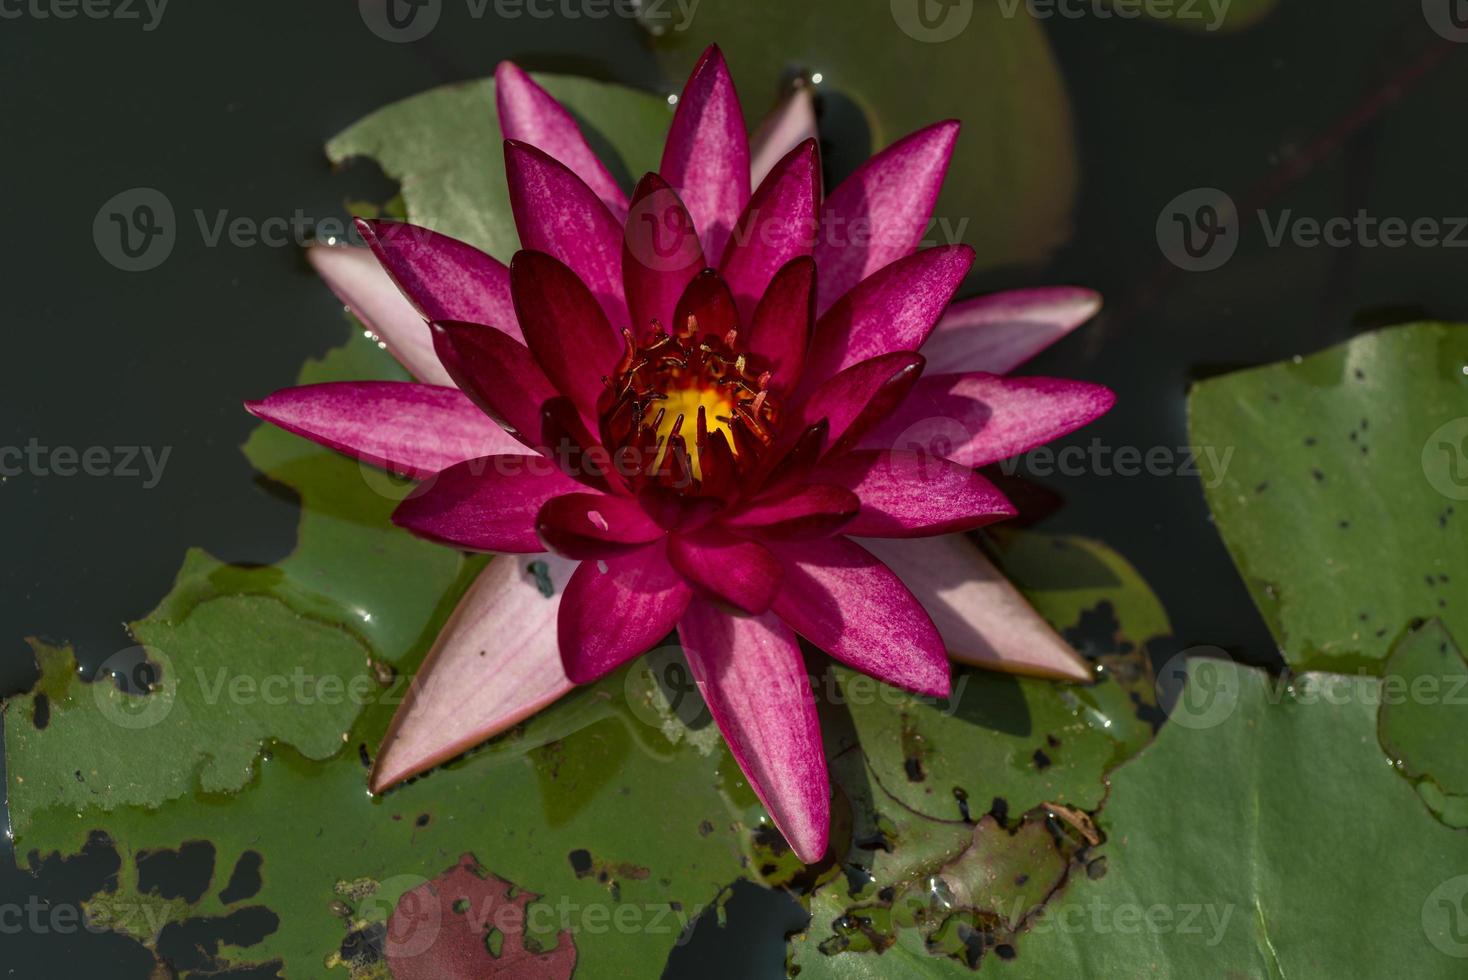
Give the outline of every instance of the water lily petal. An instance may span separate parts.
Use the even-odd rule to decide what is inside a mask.
[[[699,337],[713,335],[721,338],[740,327],[738,311],[728,286],[715,269],[705,269],[692,279],[677,303],[673,321],[678,330],[682,330],[691,315],[696,321]]]
[[[813,94],[810,86],[798,85],[792,89],[760,123],[750,141],[751,165],[751,184],[756,187],[762,183],[778,161],[806,139],[818,139],[818,133]]]
[[[480,324],[448,322],[432,324],[432,336],[441,361],[461,390],[525,446],[537,447],[542,429],[542,408],[548,402],[559,397],[559,393],[541,369],[528,348],[501,332]]]
[[[750,160],[746,126],[735,88],[719,47],[713,45],[706,50],[694,68],[678,102],[664,148],[659,172],[679,193],[699,228],[705,256],[721,256],[731,230],[750,197]]]
[[[390,354],[421,382],[434,385],[453,385],[452,380],[436,355],[428,325],[420,313],[404,295],[369,248],[315,244],[307,250],[308,260],[341,302],[371,331],[379,338]]]
[[[597,426],[597,401],[605,386],[602,379],[613,371],[622,353],[622,347],[587,287],[569,268],[547,254],[521,250],[511,262],[511,279],[516,308],[529,348],[551,382],[576,405],[593,432]]]
[[[770,387],[778,392],[791,391],[801,377],[813,324],[816,268],[813,260],[807,256],[793,260],[777,272],[755,310],[748,339],[750,351],[765,360],[771,372]]]
[[[356,226],[388,274],[427,321],[460,321],[490,325],[518,340],[523,339],[511,299],[508,269],[500,262],[464,242],[413,224],[357,219]]]
[[[509,140],[505,144],[506,173],[513,215],[523,248],[548,254],[569,267],[595,296],[607,320],[619,327],[628,321],[621,274],[622,224],[585,183],[563,164],[530,145]],[[524,314],[517,303],[517,314]]]
[[[915,385],[905,401],[862,441],[863,448],[899,448],[945,457],[966,466],[977,467],[1013,456],[1068,434],[1106,413],[1116,401],[1113,392],[1100,385],[1064,379],[976,374],[925,376]]]
[[[1093,679],[1093,670],[1029,604],[968,537],[958,534],[919,539],[864,539],[861,543],[897,573],[922,603],[936,625],[953,660],[1004,672],[1083,682]]]
[[[959,123],[950,119],[910,134],[868,160],[828,196],[821,216],[821,239],[814,253],[820,272],[819,312],[824,312],[843,294],[877,270],[914,251],[923,238],[957,138]]]
[[[1002,374],[1010,372],[1094,316],[1102,306],[1101,295],[1091,290],[1074,287],[1046,287],[1003,292],[954,303],[946,312],[921,349],[928,361],[930,374],[980,372]]]
[[[503,137],[534,146],[564,164],[592,190],[618,219],[627,213],[628,205],[627,197],[605,166],[590,148],[571,114],[525,72],[513,63],[506,61],[497,66],[495,74],[496,108]]]
[[[843,532],[855,536],[892,537],[920,537],[973,529],[1016,515],[1017,510],[992,483],[973,470],[937,456],[901,451],[861,451],[850,452],[822,462],[811,478],[850,489],[860,500],[860,511]]]
[[[818,383],[854,363],[894,351],[915,351],[922,347],[972,265],[975,252],[967,245],[958,245],[927,249],[898,260],[874,273],[843,296],[817,323],[806,364],[804,382],[808,385]]]
[[[499,456],[467,460],[449,467],[419,487],[399,504],[392,516],[393,523],[418,536],[466,550],[511,553],[539,553],[545,550],[536,534],[536,516],[548,499],[586,489],[560,472],[550,461],[538,456]]]
[[[815,241],[817,212],[820,190],[820,164],[815,140],[808,140],[798,146],[779,162],[755,191],[737,222],[722,257],[720,269],[734,294],[744,323],[750,323],[757,305],[777,271],[794,259],[811,254]]]
[[[536,521],[537,532],[548,549],[571,559],[598,559],[624,553],[656,540],[666,533],[633,498],[584,492],[578,492],[551,498],[541,508]]]
[[[567,675],[577,683],[590,683],[653,646],[673,629],[692,597],[692,589],[668,562],[665,539],[622,556],[582,562],[567,585],[558,620],[559,647]]]
[[[721,520],[728,527],[757,531],[763,535],[789,540],[829,536],[844,528],[859,512],[862,502],[849,489],[827,483],[786,483],[758,496]]]
[[[828,847],[830,790],[815,701],[799,646],[791,630],[772,615],[749,617],[729,614],[712,603],[695,598],[679,623],[679,635],[695,680],[731,752],[769,814],[800,860],[809,864],[820,860]]]
[[[909,352],[895,352],[870,359],[850,366],[819,385],[800,407],[800,421],[790,429],[797,433],[823,418],[829,422],[827,445],[834,453],[855,444],[865,433],[885,419],[906,399],[921,375],[924,361],[921,355]]]
[[[497,557],[480,573],[440,631],[392,721],[377,754],[368,785],[374,794],[450,759],[514,725],[554,702],[574,686],[564,673],[555,639],[555,624],[561,593],[575,565],[555,556],[521,557]]]
[[[785,578],[772,606],[777,615],[808,641],[840,661],[882,681],[923,694],[942,698],[949,693],[949,668],[943,642],[931,619],[897,575],[862,547],[844,536],[795,544],[770,543],[770,547],[785,566]]]
[[[730,533],[717,526],[707,526],[697,531],[670,535],[668,551],[670,562],[685,578],[708,594],[751,614],[761,614],[769,608],[780,582],[781,566],[772,553],[757,542]]]
[[[357,459],[415,479],[424,479],[460,461],[491,455],[524,453],[523,447],[457,389],[404,382],[327,382],[280,390],[260,400],[244,403],[249,412],[286,430]]]
[[[624,232],[622,260],[624,287],[634,333],[640,338],[655,319],[665,327],[672,327],[676,303],[692,279],[706,264],[693,221],[679,197],[658,174],[646,174],[637,186]]]

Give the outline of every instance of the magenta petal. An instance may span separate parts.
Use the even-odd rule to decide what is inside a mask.
[[[1010,673],[1084,682],[1094,679],[1092,670],[985,557],[977,545],[962,534],[920,539],[866,539],[861,542],[903,579],[928,612],[943,637],[949,656],[956,661]]]
[[[695,532],[670,535],[668,552],[671,563],[686,579],[706,593],[751,614],[761,614],[769,608],[780,582],[781,566],[772,553],[759,543],[732,534],[716,526],[708,526]]]
[[[771,387],[779,393],[793,389],[801,377],[813,324],[815,296],[815,264],[809,257],[796,258],[777,272],[755,310],[748,339],[750,351],[763,359],[771,373]]]
[[[567,675],[577,683],[590,683],[655,645],[674,628],[693,595],[689,586],[668,562],[665,541],[660,541],[623,556],[580,563],[565,591],[558,620],[559,647]]]
[[[507,729],[554,702],[573,687],[564,672],[554,636],[560,593],[575,566],[554,556],[495,558],[478,576],[440,631],[393,719],[376,757],[369,784],[373,794],[448,760]],[[547,580],[555,591],[547,597],[540,586]]]
[[[420,480],[463,460],[492,455],[523,453],[524,448],[457,389],[406,382],[329,382],[286,389],[244,406],[255,416],[327,447],[402,475]]]
[[[308,259],[335,295],[415,378],[427,384],[448,386],[453,383],[436,355],[428,325],[421,314],[404,295],[368,248],[316,245],[307,250]]]
[[[812,473],[812,479],[849,488],[860,500],[860,512],[843,530],[848,535],[880,537],[921,537],[973,529],[1016,515],[1016,509],[993,484],[972,469],[932,455],[898,451],[856,451],[825,461]]]
[[[733,756],[776,825],[800,860],[809,864],[820,860],[828,847],[830,790],[816,706],[800,648],[790,629],[773,616],[748,617],[733,615],[704,600],[694,599],[679,623],[679,636],[695,680]]]
[[[814,254],[820,271],[820,299],[818,308],[822,313],[854,285],[888,264],[913,252],[922,241],[950,160],[959,129],[957,121],[945,121],[911,134],[869,159],[828,196],[821,216],[822,235]]]
[[[896,351],[917,351],[928,337],[972,265],[974,253],[970,246],[958,245],[928,249],[896,261],[873,274],[843,296],[816,324],[803,380],[810,386],[860,361]]]
[[[931,619],[900,579],[879,560],[846,537],[791,544],[770,544],[785,566],[785,578],[772,607],[782,620],[817,647],[846,664],[887,683],[930,696],[945,697],[949,692],[949,666],[943,642]]]
[[[921,375],[924,361],[921,355],[908,352],[898,352],[870,359],[851,366],[822,383],[801,406],[799,422],[790,429],[798,432],[823,419],[829,423],[827,446],[834,452],[848,447],[888,416],[906,399]]]
[[[545,550],[535,532],[536,516],[547,500],[558,495],[584,490],[584,486],[563,475],[552,463],[539,456],[492,456],[458,463],[437,474],[400,503],[392,516],[393,522],[418,536],[466,550],[512,553],[538,553]]]
[[[690,316],[696,321],[697,331],[699,337],[711,335],[721,338],[740,327],[739,315],[729,288],[717,271],[712,269],[704,269],[691,280],[675,307],[674,323],[681,332],[686,326]]]
[[[511,276],[516,308],[530,350],[550,381],[577,406],[590,428],[597,428],[597,400],[606,387],[602,379],[612,374],[621,356],[621,346],[589,290],[569,268],[550,256],[539,252],[521,251],[512,259]]]
[[[747,132],[737,93],[723,57],[716,45],[706,50],[692,72],[677,105],[664,148],[659,173],[678,191],[699,228],[705,256],[721,256],[731,230],[750,197],[750,168]]]
[[[490,325],[518,340],[522,338],[511,299],[508,269],[500,262],[464,242],[413,224],[358,219],[356,226],[389,275],[427,321],[460,321]]]
[[[598,559],[624,553],[660,538],[666,533],[633,498],[585,492],[576,492],[552,498],[541,508],[536,521],[537,532],[548,549],[571,559]]]
[[[496,104],[501,131],[504,137],[531,145],[564,164],[594,192],[618,219],[627,212],[627,197],[615,180],[589,146],[571,114],[518,66],[506,61],[498,65],[495,74]]]
[[[955,303],[948,309],[921,349],[928,362],[928,371],[933,374],[978,372],[1008,373],[1094,316],[1102,306],[1101,295],[1091,290],[1073,287],[1048,287],[1009,291]]]
[[[542,406],[560,395],[526,347],[503,333],[483,325],[459,323],[436,323],[432,325],[434,342],[440,359],[460,389],[526,446],[537,447],[542,429]]]
[[[810,140],[797,147],[781,160],[754,193],[735,226],[720,263],[720,271],[729,284],[739,306],[743,323],[751,322],[755,308],[778,270],[794,259],[811,254],[815,242],[817,210],[820,191],[820,164],[815,141]]]
[[[1108,412],[1115,400],[1114,394],[1104,386],[1063,379],[976,374],[927,376],[920,380],[899,408],[861,441],[862,448],[896,448],[945,457],[965,466],[977,467],[1013,456],[1066,435]]]
[[[759,186],[778,161],[805,140],[819,138],[814,103],[811,87],[802,84],[794,87],[760,123],[750,141],[752,186]]]
[[[759,531],[763,535],[788,540],[829,536],[844,528],[860,510],[860,500],[848,489],[830,484],[810,483],[788,483],[761,494],[721,520],[727,527]]]
[[[623,224],[571,169],[532,146],[507,140],[505,144],[506,174],[514,219],[523,248],[548,254],[571,269],[596,298],[608,321],[621,327],[627,320],[621,270]]]
[[[655,320],[665,327],[672,327],[676,303],[692,279],[706,264],[693,221],[676,193],[657,174],[648,174],[638,183],[626,224],[623,243],[622,268],[626,298],[635,335],[641,337]]]

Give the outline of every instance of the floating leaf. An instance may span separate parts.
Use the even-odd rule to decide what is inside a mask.
[[[1189,404],[1191,442],[1216,451],[1205,455],[1204,491],[1223,539],[1289,663],[1297,669],[1367,667],[1376,673],[1401,632],[1413,621],[1438,617],[1454,635],[1468,635],[1468,603],[1461,598],[1462,583],[1468,580],[1468,538],[1461,527],[1468,510],[1468,329],[1439,323],[1422,323],[1368,333],[1316,355],[1207,380],[1194,387]]]
[[[1053,900],[1018,942],[1013,960],[993,962],[997,975],[1188,978],[1206,976],[1272,977],[1362,976],[1460,977],[1468,948],[1468,836],[1437,824],[1380,756],[1374,731],[1381,682],[1373,678],[1304,673],[1287,692],[1257,670],[1237,667],[1233,706],[1213,727],[1164,726],[1154,745],[1113,775],[1110,797],[1102,814],[1104,874],[1080,881]]]

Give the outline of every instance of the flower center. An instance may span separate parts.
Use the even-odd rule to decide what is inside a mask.
[[[696,318],[690,314],[680,330],[670,335],[656,322],[640,343],[630,329],[623,332],[627,347],[602,399],[602,424],[605,443],[621,451],[618,465],[632,470],[634,487],[652,484],[699,496],[722,496],[735,485],[740,475],[749,471],[772,440],[779,410],[768,388],[769,372],[756,370],[753,356],[738,346],[738,330],[731,330],[723,337],[701,336]]]

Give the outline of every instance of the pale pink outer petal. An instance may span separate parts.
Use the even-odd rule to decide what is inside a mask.
[[[797,543],[768,542],[768,546],[784,564],[786,572],[771,609],[795,631],[834,658],[884,682],[938,698],[949,695],[949,669],[942,638],[927,614],[899,577],[852,539],[838,537]]]
[[[750,141],[751,186],[758,187],[779,160],[805,140],[819,138],[812,89],[805,84],[792,89],[760,123]]]
[[[627,214],[629,199],[589,146],[571,114],[525,72],[507,60],[499,64],[495,73],[496,105],[501,131],[504,137],[532,145],[565,164],[601,199],[619,220]]]
[[[731,752],[772,819],[799,859],[808,864],[821,860],[828,846],[830,789],[816,706],[800,647],[792,631],[771,613],[756,617],[734,615],[703,599],[693,599],[678,625],[679,636],[695,680]]]
[[[959,534],[917,539],[864,539],[860,542],[900,577],[926,609],[942,636],[951,660],[1008,673],[1082,682],[1093,680],[1092,668],[1050,626],[968,537]]]
[[[976,373],[961,375],[925,375],[912,388],[903,402],[861,440],[860,448],[875,449],[893,448],[944,457],[962,465],[978,467],[1017,455],[1071,433],[1111,410],[1116,395],[1101,385],[1067,379],[1005,376]]]
[[[818,314],[823,313],[844,293],[877,270],[913,252],[922,242],[956,142],[960,124],[950,119],[911,134],[869,159],[829,195],[822,213],[820,238],[814,253],[819,270]]]
[[[562,591],[576,565],[553,555],[495,558],[478,576],[443,627],[397,711],[377,755],[369,783],[375,793],[452,758],[521,721],[557,700],[574,686],[565,675],[557,646],[555,626]],[[546,596],[540,586],[547,577],[554,594]]]
[[[322,383],[285,389],[244,405],[250,413],[283,429],[360,460],[415,479],[423,479],[464,460],[496,455],[521,455],[526,449],[457,389],[404,382],[363,381]]]
[[[394,283],[369,249],[349,246],[330,246],[317,244],[307,250],[308,259],[339,300],[380,339],[387,349],[415,378],[427,384],[453,386],[453,381],[438,360],[427,323]]]
[[[981,372],[1001,374],[1010,372],[1096,315],[1103,303],[1100,294],[1080,287],[1046,287],[1008,291],[958,302],[950,306],[922,347],[931,374]]]
[[[724,58],[716,45],[706,49],[688,79],[671,123],[658,173],[677,191],[698,227],[705,255],[712,260],[722,255],[728,237],[750,197],[749,144],[742,109]]]

